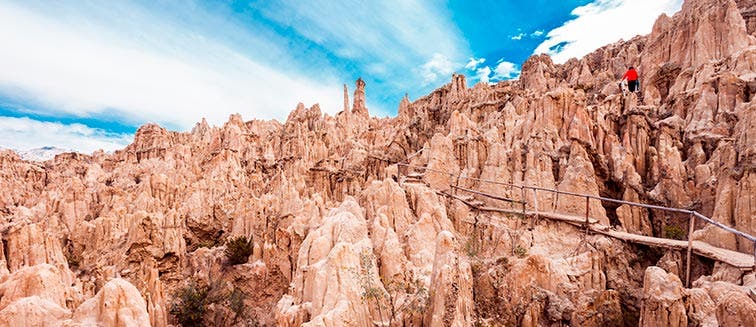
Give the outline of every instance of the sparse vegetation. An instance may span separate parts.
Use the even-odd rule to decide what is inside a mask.
[[[253,252],[253,244],[251,236],[249,239],[245,236],[240,236],[233,238],[229,239],[226,243],[226,248],[224,252],[227,258],[230,265],[234,265],[241,264],[248,262],[248,258]]]
[[[420,279],[416,279],[408,283],[399,277],[391,280],[387,280],[381,279],[387,291],[386,295],[390,306],[390,320],[389,325],[393,325],[399,313],[406,313],[412,315],[419,315],[424,313],[429,300],[429,292]],[[402,293],[406,294],[405,300],[400,306],[395,307],[395,300],[394,296]]]
[[[186,327],[203,326],[203,319],[208,303],[208,296],[211,288],[207,286],[199,286],[193,282],[185,287],[178,290],[175,297],[176,301],[170,307],[169,313],[176,317],[180,325]]]
[[[666,225],[663,229],[664,237],[670,239],[681,240],[685,239],[686,234],[684,230],[677,226],[673,225]]]
[[[239,289],[234,289],[232,293],[230,294],[228,299],[229,303],[229,308],[233,311],[235,315],[234,320],[239,318],[243,318],[244,308],[244,301],[246,297],[245,293]]]
[[[523,258],[527,256],[528,254],[528,250],[520,245],[517,245],[514,249],[514,254],[519,258]]]
[[[376,306],[378,310],[381,323],[383,322],[382,300],[386,298],[387,296],[384,289],[373,284],[374,276],[373,270],[374,267],[373,262],[374,256],[369,250],[363,250],[360,254],[360,268],[359,277],[363,292],[361,296],[363,300],[369,302],[367,303],[373,302]]]
[[[409,299],[406,303],[401,309],[402,311],[409,312],[415,314],[420,314],[424,313],[428,303],[430,295],[428,290],[423,284],[421,280],[416,279],[406,287],[406,291],[409,296]]]
[[[244,302],[247,296],[244,292],[237,288],[230,290],[228,286],[219,280],[208,285],[201,285],[193,281],[182,288],[178,289],[174,295],[174,300],[169,309],[169,313],[175,317],[179,325],[186,327],[213,325],[228,325],[229,320],[233,323],[246,318],[244,314],[245,308]],[[208,312],[211,304],[218,305],[221,307],[228,308],[234,314],[232,315],[227,311],[218,311],[217,307],[212,312]]]
[[[479,243],[478,238],[473,235],[474,236],[470,236],[465,244],[465,251],[468,257],[475,257],[478,255]]]
[[[80,265],[80,258],[72,253],[66,252],[64,254],[68,263],[69,268],[73,270],[78,269]]]

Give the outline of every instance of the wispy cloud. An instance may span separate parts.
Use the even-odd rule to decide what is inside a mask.
[[[110,111],[117,111],[136,122],[156,121],[180,128],[188,128],[202,117],[207,117],[211,123],[222,123],[230,113],[238,112],[249,118],[284,118],[299,100],[308,104],[319,102],[325,111],[334,112],[340,110],[340,83],[332,76],[323,76],[318,80],[282,72],[279,66],[260,63],[253,57],[198,34],[185,35],[177,29],[165,28],[153,31],[159,34],[146,36],[130,34],[101,25],[96,21],[73,22],[38,13],[3,1],[0,5],[0,43],[4,44],[0,56],[0,92],[6,96],[22,100],[64,115],[83,116]],[[158,22],[146,21],[133,21],[128,24],[148,26]],[[281,58],[280,66],[286,66],[288,58]]]
[[[465,68],[474,81],[486,83],[492,83],[516,78],[520,75],[520,70],[516,64],[505,60],[502,58],[497,61],[495,66],[483,65],[485,59],[483,58],[477,59],[473,57],[468,62]]]
[[[497,64],[496,68],[494,70],[494,74],[493,79],[497,80],[501,80],[514,78],[518,76],[520,71],[517,67],[517,65],[511,62],[500,60]]]
[[[477,58],[471,57],[468,61],[464,68],[470,70],[474,70],[479,65],[483,64],[486,60],[485,58]]]
[[[111,151],[123,148],[133,140],[133,135],[112,133],[99,129],[91,128],[81,124],[65,124],[50,122],[43,122],[26,118],[4,117],[0,116],[0,146],[17,150],[26,150],[48,146],[52,146],[65,149],[73,149],[87,154],[99,149]]]
[[[456,64],[452,62],[449,58],[441,54],[437,53],[432,56],[430,60],[429,60],[421,66],[420,73],[423,78],[422,85],[427,85],[443,78],[449,78],[455,69]]]
[[[187,129],[204,116],[213,124],[223,123],[231,113],[240,112],[245,118],[284,119],[300,100],[308,106],[318,102],[325,112],[334,113],[341,109],[341,83],[350,83],[360,75],[368,81],[368,101],[372,113],[386,115],[405,92],[421,94],[447,80],[451,73],[462,68],[472,51],[444,5],[420,0],[375,2],[292,1],[258,2],[252,4],[210,3],[188,0],[179,3],[130,1],[108,2],[0,2],[0,97],[33,109],[38,116],[89,119],[96,117],[118,117],[117,124],[135,126],[151,120],[176,129]]]
[[[480,82],[485,83],[489,83],[490,79],[491,72],[491,68],[487,66],[483,66],[483,67],[478,68],[475,70],[474,79],[476,79]]]
[[[528,34],[524,32],[520,32],[517,34],[510,37],[511,40],[519,41],[526,37],[533,38],[537,38],[541,37],[544,33],[544,31],[542,30],[536,30]],[[520,30],[519,28],[518,31]]]
[[[555,62],[562,63],[573,57],[581,57],[602,46],[623,39],[630,39],[636,35],[650,33],[656,18],[663,13],[670,15],[679,10],[683,0],[597,0],[592,3],[577,8],[572,11],[576,18],[547,33],[547,39],[537,47],[534,53],[545,53],[550,55]]]
[[[357,2],[284,0],[276,3],[269,3],[262,8],[262,13],[268,18],[296,31],[300,35],[327,49],[336,49],[334,54],[361,64],[368,63],[383,63],[393,67],[391,78],[387,82],[399,83],[398,87],[415,87],[403,81],[414,82],[409,77],[413,74],[421,74],[424,85],[447,79],[452,70],[464,67],[464,60],[470,53],[467,43],[443,6],[438,6],[432,2],[418,0]],[[385,79],[391,76],[379,76]]]

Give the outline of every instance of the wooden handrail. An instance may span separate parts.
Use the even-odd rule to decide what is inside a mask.
[[[545,191],[554,193],[587,198],[604,201],[623,204],[650,209],[666,211],[693,215],[697,218],[705,222],[742,237],[754,243],[754,257],[756,262],[756,237],[728,226],[722,224],[713,220],[712,219],[692,210],[654,205],[615,199],[592,195],[571,192],[535,186],[520,184],[515,184],[471,177],[464,176],[426,167],[422,167],[403,163],[397,163],[397,165],[415,169],[421,169],[447,175],[451,178],[464,179],[487,183],[537,191]],[[413,155],[413,156],[423,151],[422,149]]]
[[[561,194],[586,198],[586,214],[584,227],[588,233],[589,225],[589,217],[590,209],[589,200],[592,199],[622,204],[649,209],[688,214],[689,216],[688,248],[686,270],[686,284],[689,288],[690,278],[690,257],[692,249],[692,234],[694,230],[694,218],[700,219],[706,223],[711,224],[726,231],[745,238],[753,243],[753,249],[754,267],[756,267],[756,237],[715,221],[707,217],[702,214],[692,210],[653,205],[598,196],[564,191],[536,186],[521,184],[515,184],[471,177],[464,176],[426,167],[415,166],[410,164],[409,160],[424,151],[424,148],[421,149],[404,160],[406,163],[401,162],[397,163],[398,167],[420,169],[441,174],[448,175],[450,180],[450,188],[457,189],[499,200],[522,204],[522,214],[526,215],[525,189],[533,190],[536,212],[538,211],[537,204],[537,191],[544,191],[554,193],[558,195]],[[479,182],[512,187],[521,189],[522,196],[521,201],[510,199],[457,186],[451,184],[451,180],[456,177],[457,182],[461,179],[465,179]],[[398,169],[400,176],[403,169]]]
[[[452,185],[452,188],[461,190],[467,192],[471,193],[476,194],[494,199],[507,202],[516,203],[520,204],[521,203],[525,203],[524,201],[520,201],[503,197],[502,197],[495,195],[464,188],[458,186]]]

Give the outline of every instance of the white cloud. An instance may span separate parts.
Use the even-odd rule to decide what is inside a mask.
[[[512,40],[521,40],[526,34],[521,32],[521,33],[518,34],[511,37]]]
[[[539,37],[544,34],[544,31],[542,30],[537,30],[531,33],[531,37]]]
[[[17,150],[26,150],[48,146],[66,149],[72,149],[85,153],[91,153],[96,150],[101,149],[111,151],[123,148],[133,140],[133,135],[108,133],[100,129],[91,128],[81,124],[65,124],[39,121],[26,118],[0,117],[0,146]]]
[[[555,62],[562,63],[573,57],[579,58],[602,46],[623,39],[627,40],[635,36],[650,33],[655,21],[662,13],[669,15],[679,11],[683,0],[597,0],[592,3],[576,8],[571,13],[578,17],[567,22],[562,26],[548,32],[546,40],[538,46],[534,52],[535,54],[544,53],[549,54]]]
[[[363,62],[378,62],[387,63],[392,69],[390,75],[384,77],[386,83],[390,83],[397,89],[416,88],[417,81],[412,77],[421,75],[423,87],[442,79],[448,82],[448,75],[456,69],[462,68],[470,53],[467,42],[451,18],[451,14],[443,7],[433,2],[421,0],[377,1],[315,1],[283,0],[274,3],[268,2],[262,9],[263,15],[271,20],[290,27],[298,33],[327,49],[339,49],[334,54]]]
[[[484,63],[485,62],[485,58],[477,58],[471,57],[468,62],[465,66],[464,68],[469,70],[473,70],[479,65]]]
[[[474,78],[479,80],[481,82],[485,83],[489,83],[491,72],[491,70],[489,66],[485,66],[475,70],[475,74]]]
[[[239,112],[246,118],[284,119],[300,100],[308,105],[319,103],[324,111],[334,113],[341,109],[341,85],[331,76],[322,76],[318,81],[282,72],[287,64],[284,57],[278,66],[262,64],[245,54],[198,35],[184,35],[169,28],[159,29],[164,35],[148,35],[157,42],[144,42],[139,38],[86,22],[79,24],[33,12],[6,2],[0,2],[0,88],[6,95],[47,108],[54,108],[56,114],[85,116],[115,109],[135,122],[156,121],[187,129],[204,116],[213,124],[223,123],[230,113]],[[165,42],[165,48],[172,48],[172,52],[156,49],[153,43]]]
[[[492,83],[519,77],[520,71],[516,64],[504,60],[503,58],[498,61],[494,69],[487,65],[483,66],[478,65],[477,62],[482,63],[485,61],[481,58],[479,61],[471,60],[466,67],[472,77],[472,80],[476,80],[477,82]]]
[[[455,64],[448,58],[440,53],[436,53],[427,62],[423,64],[420,70],[423,78],[423,85],[427,85],[440,79],[441,78],[447,78],[454,72],[456,64]]]
[[[514,63],[501,60],[498,63],[493,72],[494,74],[493,79],[498,80],[510,79],[515,77],[519,75],[520,71]]]

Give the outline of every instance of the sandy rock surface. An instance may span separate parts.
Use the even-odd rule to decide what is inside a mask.
[[[687,0],[678,14],[659,17],[651,34],[605,46],[582,58],[555,65],[545,54],[528,58],[518,80],[468,86],[464,76],[453,75],[450,83],[414,101],[402,99],[397,118],[372,118],[364,98],[369,86],[359,79],[351,96],[345,86],[344,110],[333,117],[322,113],[319,106],[296,106],[285,122],[250,120],[233,114],[223,126],[210,126],[203,119],[189,132],[173,132],[152,123],[139,128],[131,145],[114,153],[62,153],[45,162],[24,161],[14,152],[0,149],[0,325],[81,326],[85,325],[160,326],[177,325],[190,317],[179,312],[199,312],[197,324],[224,326],[421,326],[505,326],[756,325],[753,274],[693,256],[690,288],[685,288],[685,253],[622,242],[602,235],[587,234],[572,224],[476,209],[467,204],[522,211],[522,205],[472,195],[459,188],[472,189],[527,203],[523,209],[585,214],[611,228],[650,236],[701,240],[722,248],[751,253],[752,243],[701,223],[687,236],[687,216],[540,191],[524,191],[506,184],[520,184],[693,210],[752,235],[756,234],[756,51],[753,0]],[[616,84],[628,64],[640,68],[642,93],[622,95]],[[243,250],[241,263],[233,264],[226,253]],[[226,242],[241,236],[252,241],[235,248]],[[483,183],[477,179],[494,180],[504,184]]]

